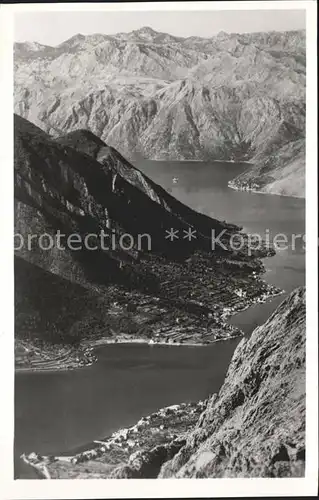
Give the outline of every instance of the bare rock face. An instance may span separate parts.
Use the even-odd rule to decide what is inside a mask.
[[[159,477],[163,478],[174,477],[182,478],[193,477],[199,478],[218,477],[295,477],[304,475],[305,461],[305,291],[303,287],[294,291],[277,309],[265,324],[255,330],[249,340],[243,339],[238,346],[231,361],[225,381],[219,393],[213,396],[201,416],[193,432],[188,436],[187,441],[174,458],[163,465]]]
[[[176,159],[228,159],[251,160],[256,166],[251,169],[251,178],[261,178],[260,183],[268,192],[293,191],[303,197],[302,183],[304,151],[300,148],[300,157],[296,165],[293,145],[299,140],[304,144],[305,114],[305,31],[243,34],[221,34],[208,39],[195,37],[179,38],[146,27],[136,31],[109,36],[100,34],[87,36],[77,35],[56,47],[49,47],[38,44],[15,44],[15,111],[51,134],[60,136],[71,131],[86,128],[130,159],[141,157],[169,160]],[[271,154],[267,178],[260,171]],[[284,187],[281,181],[289,176],[289,180]],[[295,162],[294,166],[286,170],[291,161]]]
[[[155,446],[151,451],[139,451],[132,454],[129,458],[128,464],[117,468],[112,471],[111,478],[123,479],[136,478],[156,478],[163,463],[173,457],[180,449],[184,443],[184,439],[177,439],[169,443]]]

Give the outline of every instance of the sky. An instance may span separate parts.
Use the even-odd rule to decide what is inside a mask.
[[[40,43],[54,46],[79,33],[86,35],[95,33],[112,34],[131,31],[148,25],[155,30],[182,37],[195,36],[210,37],[221,31],[242,33],[243,32],[274,31],[305,29],[305,15],[303,10],[228,10],[220,11],[214,10],[212,11],[186,11],[156,12],[152,11],[134,12],[100,12],[96,11],[84,12],[16,12],[14,23],[15,41],[21,42],[28,41],[36,41]]]

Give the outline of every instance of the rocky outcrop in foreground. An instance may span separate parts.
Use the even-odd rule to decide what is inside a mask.
[[[84,128],[89,130],[130,159],[147,158],[160,160],[187,159],[250,160],[255,166],[251,168],[250,180],[263,185],[266,191],[303,196],[305,124],[306,51],[305,46],[305,31],[231,34],[221,33],[208,39],[197,37],[181,38],[157,32],[148,27],[128,33],[116,34],[77,35],[56,47],[25,43],[15,44],[15,111],[54,136],[60,136],[72,131]],[[295,157],[296,141],[301,141],[300,158]]]
[[[299,288],[292,293],[277,309],[265,324],[255,330],[249,340],[245,339],[239,344],[231,361],[225,381],[219,393],[211,398],[206,409],[201,416],[193,432],[188,436],[186,445],[178,452],[174,458],[162,467],[159,477],[285,477],[304,476],[305,465],[305,289]]]

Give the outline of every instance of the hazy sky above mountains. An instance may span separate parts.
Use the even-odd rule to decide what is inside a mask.
[[[195,36],[210,37],[221,31],[230,32],[245,32],[297,30],[305,28],[305,10],[262,10],[220,11],[194,11],[156,12],[100,12],[96,11],[86,12],[20,12],[15,14],[15,41],[21,42],[28,41],[34,41],[53,46],[58,44],[78,33],[86,35],[95,33],[114,34],[121,32],[129,32],[147,26],[159,31],[182,37]]]

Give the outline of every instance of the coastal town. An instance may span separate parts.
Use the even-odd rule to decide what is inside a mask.
[[[93,478],[156,477],[159,468],[173,450],[175,452],[185,444],[186,434],[196,423],[201,413],[205,410],[208,400],[178,404],[162,408],[148,416],[140,418],[138,422],[130,427],[118,430],[108,437],[99,439],[83,447],[81,451],[71,454],[43,456],[36,453],[22,454],[21,459],[36,470],[41,478],[50,479],[80,478],[95,479]]]
[[[15,357],[15,368],[17,372],[24,371],[44,371],[67,370],[89,366],[97,360],[96,355],[92,352],[94,348],[75,348],[71,346],[48,344],[45,349],[41,349],[41,344],[34,343],[31,349],[29,343],[20,340],[16,340]]]
[[[249,191],[257,193],[258,193],[262,192],[260,191],[262,186],[259,184],[250,180],[248,181],[239,183],[239,182],[235,180],[232,180],[228,182],[228,187],[229,187],[236,190]]]
[[[262,279],[265,269],[260,258],[237,260],[220,256],[216,257],[201,255],[189,257],[188,262],[168,262],[155,257],[149,258],[148,266],[160,276],[160,286],[155,295],[147,294],[135,289],[128,290],[115,286],[109,286],[105,292],[105,304],[98,320],[99,328],[82,325],[74,325],[75,341],[71,343],[66,341],[51,342],[45,341],[45,335],[39,336],[33,334],[32,340],[28,336],[15,337],[16,370],[46,371],[76,369],[89,366],[97,360],[94,350],[97,346],[110,343],[138,343],[173,345],[203,345],[244,335],[241,330],[227,321],[233,315],[245,310],[253,304],[265,302],[282,293],[281,289],[269,284]],[[273,251],[262,248],[259,252],[262,256],[273,255]],[[82,329],[78,334],[76,328]]]

